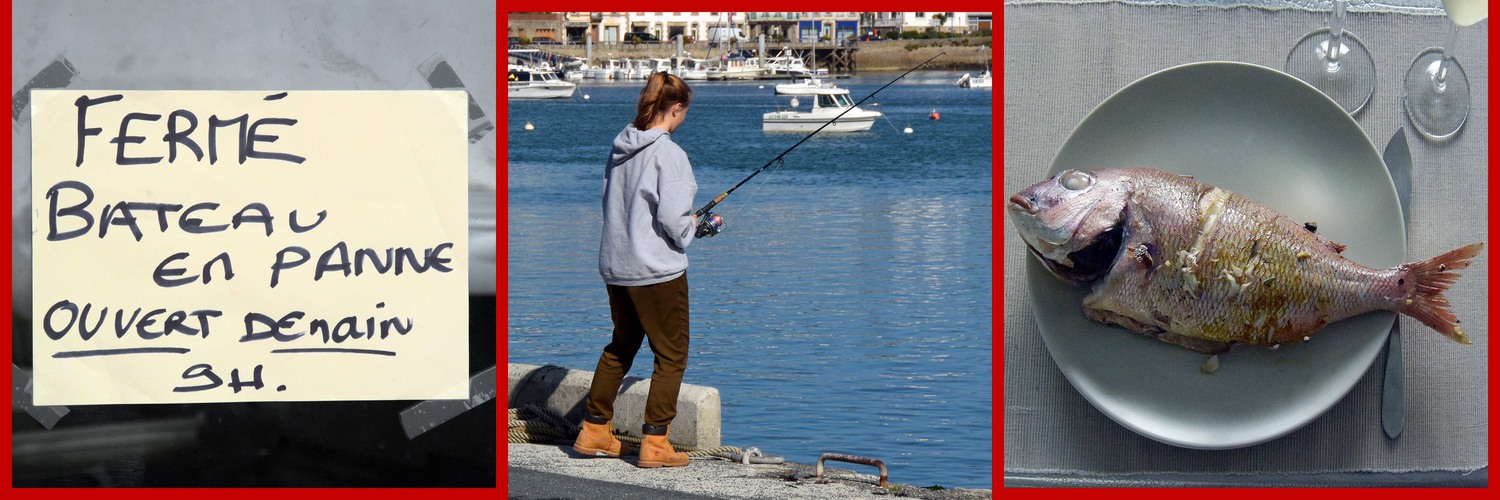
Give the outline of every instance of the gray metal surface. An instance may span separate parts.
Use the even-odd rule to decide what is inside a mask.
[[[1400,321],[1393,324],[1389,334],[1386,348],[1387,354],[1382,386],[1382,427],[1387,436],[1394,439],[1400,435],[1404,427],[1405,417],[1405,378],[1402,351],[1402,338]],[[1411,174],[1411,158],[1403,128],[1398,128],[1385,147],[1382,157],[1392,179],[1402,211],[1404,224],[1409,234],[1410,218]]]
[[[1103,476],[1086,474],[1005,474],[1004,487],[1034,488],[1039,487],[1301,487],[1446,487],[1483,488],[1488,486],[1488,467],[1469,472],[1454,472],[1360,473],[1280,474],[1242,475],[1214,474],[1147,474],[1128,476]]]

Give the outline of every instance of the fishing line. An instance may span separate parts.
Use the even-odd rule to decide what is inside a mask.
[[[738,218],[739,214],[748,206],[749,206],[758,193],[769,181],[758,184],[756,187],[747,197],[745,201],[731,216],[731,218]],[[785,162],[782,160],[778,162],[777,166],[767,173],[767,180],[771,176],[783,166]]]
[[[904,78],[910,73],[947,53],[941,51],[939,54],[921,63],[884,85],[842,112],[794,144],[748,176],[695,212],[696,217],[700,220],[714,207],[733,192],[770,166],[779,162],[784,163],[784,157],[789,153],[849,112],[891,85]]]

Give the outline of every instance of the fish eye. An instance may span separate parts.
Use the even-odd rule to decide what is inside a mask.
[[[1070,170],[1058,176],[1058,183],[1068,190],[1077,191],[1088,188],[1093,183],[1093,176],[1087,172],[1074,170]]]

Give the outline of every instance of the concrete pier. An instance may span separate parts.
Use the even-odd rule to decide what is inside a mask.
[[[894,482],[881,489],[873,468],[858,471],[836,468],[825,468],[823,479],[816,478],[814,465],[795,463],[768,465],[747,465],[716,458],[693,458],[688,466],[679,468],[641,469],[634,466],[631,458],[583,457],[566,445],[509,443],[508,447],[507,497],[511,499],[571,499],[628,498],[677,500],[724,499],[822,500],[879,497],[917,498],[931,500],[975,500],[992,498],[991,489],[932,489]]]
[[[507,386],[508,408],[518,408],[530,403],[556,413],[571,423],[581,422],[586,412],[585,403],[594,372],[560,367],[510,363],[508,369]],[[720,402],[718,390],[711,387],[685,383],[680,388],[677,406],[677,415],[672,422],[668,439],[673,444],[708,449],[720,446]],[[649,392],[651,379],[625,377],[615,403],[614,428],[640,439],[646,398]]]
[[[635,457],[584,457],[565,444],[508,443],[508,499],[560,499],[631,498],[675,500],[752,498],[802,500],[841,499],[880,495],[937,500],[991,499],[991,490],[929,488],[900,483],[899,471],[893,471],[893,482],[881,488],[875,467],[854,470],[826,467],[822,478],[816,477],[816,465],[789,462],[781,464],[743,464],[715,457],[693,458],[686,468],[639,469],[634,464]],[[562,416],[570,422],[580,422],[585,414],[584,406],[594,372],[561,367],[510,363],[507,380],[508,408],[519,408],[531,403]],[[672,425],[669,442],[704,449],[720,446],[720,402],[717,388],[684,383],[679,393],[678,414]],[[627,376],[616,401],[615,427],[639,438],[642,414],[650,380]]]

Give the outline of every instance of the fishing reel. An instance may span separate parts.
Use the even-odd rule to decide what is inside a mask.
[[[695,238],[711,237],[725,230],[725,223],[723,218],[717,214],[709,213],[699,219],[699,224],[696,231]]]

